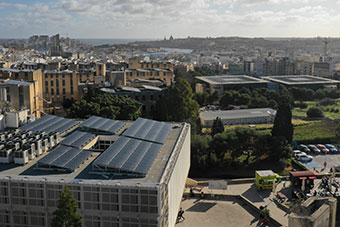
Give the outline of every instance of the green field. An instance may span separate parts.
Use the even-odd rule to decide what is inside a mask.
[[[336,104],[332,105],[327,105],[325,106],[319,105],[317,101],[309,101],[303,102],[308,105],[307,108],[303,108],[295,107],[292,112],[293,116],[303,117],[307,117],[307,110],[312,107],[317,107],[321,109],[326,117],[333,120],[336,119],[340,119],[340,99],[336,99]]]
[[[336,141],[336,134],[337,124],[333,122],[327,121],[318,121],[320,122],[315,122],[311,124],[306,125],[296,126],[294,128],[294,133],[293,140],[300,141],[305,141],[320,140],[320,142],[329,140],[330,141]]]

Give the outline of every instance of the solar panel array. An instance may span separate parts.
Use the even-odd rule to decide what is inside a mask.
[[[94,129],[100,131],[107,132],[113,134],[114,134],[122,128],[125,124],[124,122],[118,121],[100,117],[94,116],[93,116],[81,123],[81,127],[85,127],[90,129]]]
[[[94,161],[94,165],[103,168],[110,168],[115,169],[119,171],[124,171],[133,173],[142,174],[146,175],[151,166],[161,149],[162,145],[150,142],[124,137],[120,137]]]
[[[51,115],[46,115],[46,116],[35,121],[24,126],[20,127],[20,129],[30,131],[46,132],[47,133],[54,132],[58,132],[62,134],[79,123],[79,121],[64,118]]]
[[[169,133],[172,127],[170,124],[142,118],[138,118],[123,134],[123,135],[128,137],[135,138],[147,141],[163,144],[168,136]]]
[[[60,144],[67,146],[69,146],[81,149],[89,143],[94,139],[95,139],[96,135],[86,132],[79,131],[75,131],[60,142]]]
[[[67,170],[72,172],[77,168],[92,155],[92,151],[83,150],[71,147],[60,145],[49,153],[44,157],[37,162],[39,167],[40,166],[48,166],[48,168],[59,168]]]

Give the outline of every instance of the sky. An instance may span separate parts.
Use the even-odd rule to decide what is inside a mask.
[[[58,33],[62,36],[67,36],[73,38],[128,38],[132,39],[145,38],[163,38],[172,35],[176,38],[193,37],[212,37],[231,36],[254,37],[314,37],[318,36],[333,37],[340,37],[340,0],[0,0],[0,38],[27,38],[34,34],[43,35],[53,35]]]

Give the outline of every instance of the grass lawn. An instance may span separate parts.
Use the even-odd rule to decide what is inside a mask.
[[[323,112],[326,117],[333,120],[336,119],[340,119],[340,99],[335,99],[336,103],[333,105],[322,106],[318,104],[318,101],[309,101],[303,102],[308,105],[307,108],[303,108],[303,109],[296,107],[294,108],[292,112],[293,116],[306,117],[307,117],[307,110],[312,107],[316,107],[321,108]]]
[[[336,132],[337,124],[333,122],[327,121],[320,121],[305,125],[295,126],[294,129],[294,135],[293,140],[300,141],[310,140],[319,139],[326,139],[328,138],[332,140],[335,140],[336,136]]]
[[[270,134],[273,124],[256,124],[252,125],[236,125],[224,126],[224,130],[232,130],[238,127],[243,127],[252,128],[256,130],[261,134]],[[298,126],[305,125],[313,124],[316,122],[320,122],[318,121],[307,121],[299,119],[292,119],[292,122],[294,126]],[[209,133],[211,132],[211,128],[203,128],[202,131],[204,133]]]

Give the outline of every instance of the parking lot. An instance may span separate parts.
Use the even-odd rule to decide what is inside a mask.
[[[312,155],[313,157],[313,161],[306,163],[302,163],[305,165],[310,169],[314,169],[318,171],[319,172],[329,172],[331,167],[332,167],[336,165],[340,165],[340,154],[329,154],[323,155],[325,154],[322,154],[318,155]],[[324,164],[326,161],[326,167],[324,170]]]

